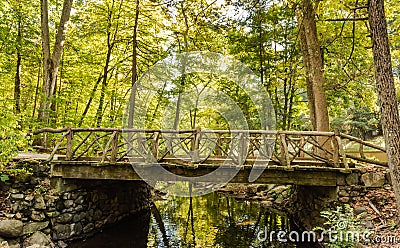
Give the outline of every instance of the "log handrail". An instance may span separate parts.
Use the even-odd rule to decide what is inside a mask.
[[[187,159],[191,163],[198,163],[212,157],[219,157],[223,156],[237,164],[242,164],[248,159],[253,159],[257,157],[267,160],[277,158],[279,163],[290,168],[293,161],[297,159],[312,159],[325,163],[329,166],[349,168],[349,162],[354,161],[379,165],[386,165],[387,163],[369,158],[365,158],[364,148],[368,147],[384,153],[385,148],[337,131],[331,132],[307,131],[244,130],[204,130],[196,129],[178,130],[106,128],[77,128],[68,127],[59,129],[49,128],[43,128],[31,132],[32,135],[43,135],[45,146],[51,148],[50,160],[54,159],[54,155],[63,151],[67,160],[87,159],[100,157],[102,162],[115,162],[123,160],[133,154],[138,157],[142,157],[147,161],[152,156],[156,162],[173,156]],[[344,148],[345,141],[350,141],[360,144],[360,156],[348,154]],[[134,143],[127,152],[122,150],[129,142]],[[61,134],[60,138],[51,139],[48,134],[56,135]],[[273,157],[268,157],[272,150]],[[208,151],[207,155],[201,154]],[[49,145],[52,140],[54,144]],[[128,139],[124,136],[128,135]]]

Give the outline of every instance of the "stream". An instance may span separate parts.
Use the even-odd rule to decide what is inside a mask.
[[[292,231],[301,233],[296,225],[283,213],[262,207],[258,202],[239,200],[220,193],[214,192],[210,194],[191,198],[170,196],[165,200],[156,201],[151,210],[145,210],[119,222],[115,225],[106,229],[92,237],[85,240],[75,241],[68,246],[77,248],[108,247],[122,248],[127,247],[137,248],[154,247],[160,248],[175,247],[199,247],[228,248],[235,247],[239,248],[256,247],[292,247],[309,248],[320,247],[316,244],[308,242],[290,242],[287,234],[285,241],[279,240],[277,234],[281,229],[288,233]],[[266,230],[269,235],[264,235]]]

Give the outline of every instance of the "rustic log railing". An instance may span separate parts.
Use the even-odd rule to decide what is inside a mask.
[[[238,130],[155,130],[108,128],[67,128],[57,129],[45,128],[34,131],[35,140],[41,140],[42,146],[34,148],[51,151],[49,160],[53,160],[56,154],[61,159],[68,161],[96,161],[101,163],[108,162],[114,163],[118,162],[147,163],[155,163],[159,162],[191,165],[202,164],[220,164],[239,165],[248,164],[256,166],[272,163],[290,168],[299,163],[341,168],[348,168],[353,161],[386,166],[386,163],[373,158],[366,158],[363,149],[367,147],[376,151],[385,152],[384,148],[345,134],[337,132],[293,131]],[[344,145],[349,142],[355,142],[361,145],[359,155],[349,154],[345,151]]]

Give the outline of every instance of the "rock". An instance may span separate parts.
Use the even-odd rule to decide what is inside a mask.
[[[71,236],[78,234],[79,235],[81,233],[83,228],[81,223],[73,223],[75,224],[71,224],[71,230],[72,228]]]
[[[282,204],[284,200],[284,197],[280,196],[275,200],[276,205],[277,204]]]
[[[24,246],[27,248],[48,248],[46,246],[42,246],[37,244],[32,244],[34,245]]]
[[[24,240],[24,247],[28,247],[34,245],[39,245],[39,247],[45,246],[49,246],[53,243],[52,242],[48,236],[43,233],[39,231],[38,231],[34,233],[29,237]]]
[[[23,233],[26,234],[32,233],[45,229],[49,224],[49,222],[47,221],[43,222],[33,222],[25,224],[24,228],[23,229]]]
[[[76,204],[83,204],[84,203],[84,199],[83,196],[79,196],[75,201]]]
[[[102,217],[102,211],[100,210],[96,210],[94,214],[94,219],[96,220],[100,220]]]
[[[368,212],[366,208],[364,207],[356,207],[353,212],[355,214],[353,215],[358,215],[363,213],[367,213]]]
[[[349,196],[349,195],[346,190],[340,190],[338,193],[339,196],[345,196],[345,197]]]
[[[56,217],[60,215],[60,213],[56,211],[52,211],[50,212],[46,212],[46,215],[51,218],[52,218]]]
[[[372,222],[368,220],[360,222],[362,223],[362,226],[363,224],[366,228],[370,229],[374,229],[375,228]]]
[[[73,206],[74,202],[73,200],[65,200],[64,202],[64,206],[67,208],[69,208]]]
[[[368,187],[380,187],[384,185],[385,181],[385,175],[381,173],[377,172],[376,173],[372,172],[368,172],[370,173],[366,173],[361,176],[361,180],[367,188]]]
[[[86,217],[86,213],[84,212],[79,213],[81,214],[77,214],[73,216],[73,222],[75,222],[75,223],[80,221]]]
[[[343,203],[348,203],[350,199],[348,198],[350,197],[343,197],[339,198],[339,201]]]
[[[66,224],[57,224],[53,226],[53,239],[56,240],[66,239],[71,237],[71,226]]]
[[[34,198],[34,196],[30,195],[29,195],[25,197],[25,201],[32,201]]]
[[[279,186],[278,186],[270,190],[268,193],[273,195],[276,194],[274,195],[280,194],[285,191],[287,190],[287,186],[281,185]]]
[[[34,208],[37,209],[41,210],[46,209],[46,205],[43,197],[41,196],[37,196],[35,200],[36,201],[34,205]]]
[[[59,223],[67,223],[71,221],[73,217],[74,216],[70,213],[66,213],[59,215],[56,219],[56,221]]]
[[[261,204],[262,205],[266,207],[270,207],[274,204],[270,201],[262,201]]]
[[[65,248],[69,246],[64,242],[62,241],[58,241],[57,244],[60,248]]]
[[[56,205],[56,203],[59,198],[59,197],[51,195],[45,195],[44,198],[47,207],[55,207]]]
[[[14,199],[19,200],[24,199],[25,195],[24,197],[24,194],[18,193],[16,194],[11,194],[11,198]]]
[[[357,185],[359,182],[359,175],[356,173],[353,173],[349,174],[346,178],[346,184],[349,185]]]
[[[5,237],[17,237],[22,235],[23,233],[23,222],[19,220],[3,220],[1,221],[0,222],[0,236]]]
[[[91,232],[94,228],[95,227],[93,223],[90,223],[86,225],[83,229],[83,233],[87,233]]]
[[[21,246],[18,240],[14,239],[6,241],[8,242],[9,248],[20,248]]]
[[[0,248],[9,248],[8,242],[6,241],[0,241]]]
[[[45,216],[43,212],[36,211],[32,211],[32,212],[31,216],[30,216],[32,220],[37,221],[43,221],[41,220],[45,219]]]

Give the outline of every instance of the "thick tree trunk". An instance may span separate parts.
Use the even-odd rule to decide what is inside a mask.
[[[68,23],[72,6],[73,0],[64,0],[62,13],[58,27],[57,33],[52,55],[50,55],[49,19],[48,18],[48,0],[41,0],[41,29],[42,37],[43,67],[43,84],[42,89],[44,97],[41,102],[39,112],[39,120],[46,123],[49,121],[49,113],[51,109],[51,98],[54,93],[56,85],[56,76],[57,74],[61,56],[62,56]]]
[[[309,115],[311,123],[312,128],[315,132],[317,125],[316,126],[315,108],[315,99],[313,91],[313,81],[311,75],[311,68],[307,42],[306,35],[303,22],[303,18],[301,12],[297,8],[296,13],[297,17],[299,24],[298,23],[299,29],[300,47],[301,49],[303,61],[304,70],[305,74],[306,85],[306,89],[308,101]]]
[[[380,103],[382,125],[386,144],[389,168],[396,199],[398,212],[400,216],[400,126],[400,122],[398,106],[394,84],[393,72],[391,62],[391,57],[388,39],[387,28],[384,9],[384,2],[381,0],[369,0],[369,18],[370,30],[372,38],[372,45],[375,69],[375,77],[377,86],[379,105]]]
[[[303,22],[305,34],[307,45],[307,49],[309,57],[311,77],[312,81],[312,89],[314,96],[315,102],[315,115],[316,131],[330,131],[329,122],[328,109],[324,86],[324,81],[323,62],[320,45],[318,40],[318,36],[315,17],[315,13],[313,5],[311,0],[303,0]]]

